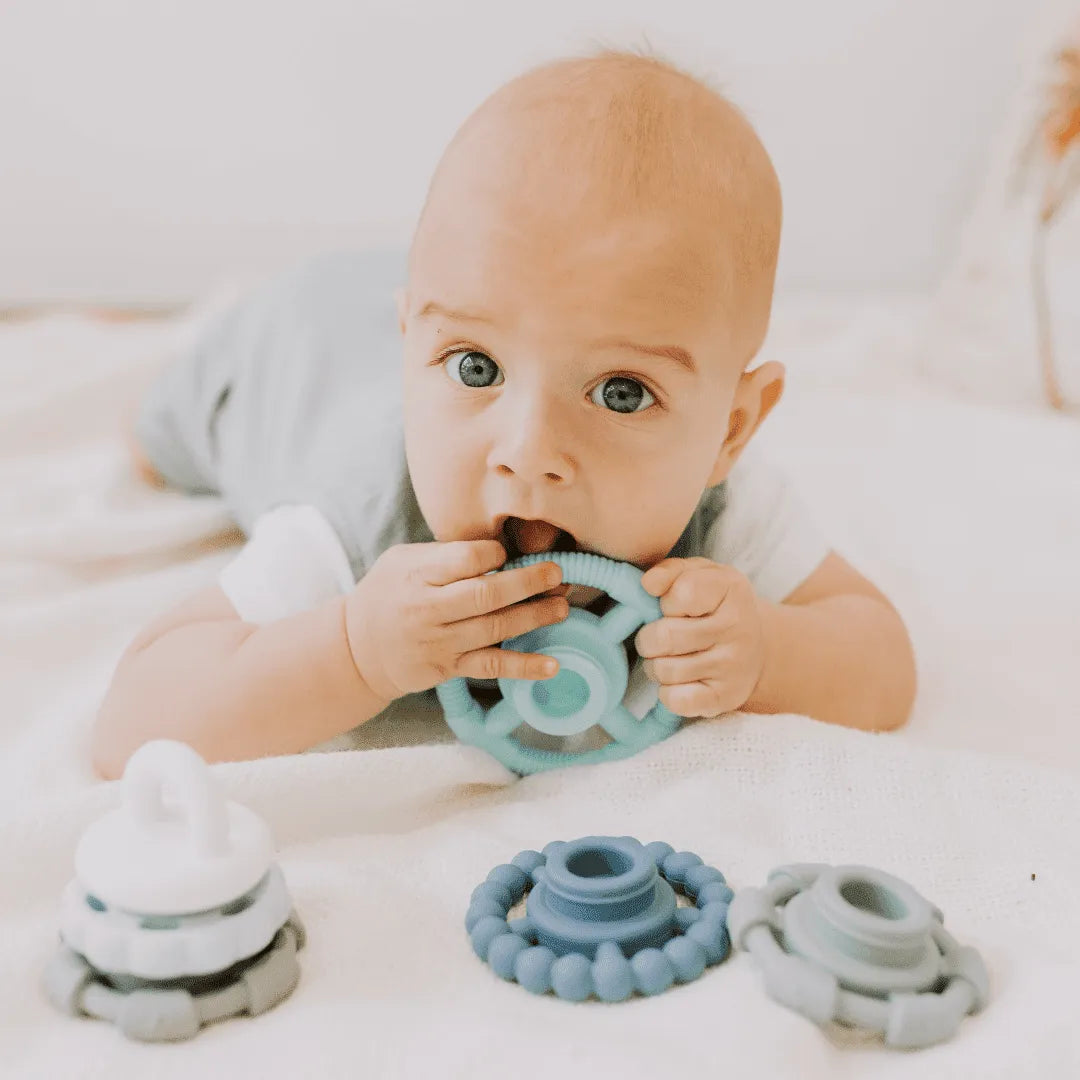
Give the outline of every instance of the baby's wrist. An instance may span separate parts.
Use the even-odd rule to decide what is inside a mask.
[[[761,657],[760,668],[748,697],[741,707],[745,711],[759,713],[769,713],[783,711],[784,706],[776,689],[777,677],[777,651],[780,635],[776,620],[783,617],[781,606],[756,595],[755,599],[761,631]]]
[[[277,659],[277,678],[282,680],[281,689],[286,700],[292,703],[289,719],[280,721],[287,727],[297,730],[305,749],[352,730],[382,711],[388,703],[376,694],[362,677],[353,660],[346,631],[345,597],[339,596],[285,621],[292,624],[288,631],[289,660]],[[275,630],[275,623],[259,629],[258,634],[272,634]],[[291,669],[291,678],[285,669]]]
[[[391,686],[383,685],[373,673],[360,621],[364,616],[364,612],[358,609],[361,601],[358,591],[354,591],[341,599],[340,623],[342,639],[350,664],[357,690],[365,704],[373,702],[379,705],[379,712],[399,696]]]

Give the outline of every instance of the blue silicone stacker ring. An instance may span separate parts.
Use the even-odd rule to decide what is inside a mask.
[[[678,852],[662,841],[644,844],[632,837],[588,836],[571,842],[553,841],[540,852],[525,850],[508,863],[496,866],[473,892],[465,923],[474,951],[503,979],[516,982],[537,995],[551,991],[564,1000],[582,1001],[593,995],[606,1002],[624,1001],[636,991],[645,995],[657,995],[677,983],[691,982],[730,953],[726,912],[733,895],[722,873],[691,852]],[[508,920],[508,913],[529,891],[525,917]],[[695,901],[695,907],[678,907],[675,896],[676,889]]]
[[[643,625],[662,617],[659,600],[641,587],[642,571],[632,564],[584,552],[545,552],[522,556],[503,566],[502,571],[545,561],[556,562],[563,570],[563,583],[598,587],[619,602],[602,616],[572,606],[565,621],[537,628],[501,643],[504,649],[547,654],[559,660],[560,670],[553,678],[538,680],[498,678],[502,699],[486,711],[472,696],[465,678],[452,678],[434,688],[448,724],[460,741],[481,747],[520,775],[576,764],[590,764],[627,757],[673,734],[682,719],[659,701],[640,720],[622,705],[630,674],[623,641]],[[523,723],[549,735],[564,736],[581,733],[598,724],[613,740],[605,746],[579,753],[557,752],[523,745],[510,734]]]

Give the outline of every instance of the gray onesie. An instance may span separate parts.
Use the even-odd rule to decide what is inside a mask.
[[[221,579],[240,616],[257,623],[319,602],[327,588],[341,592],[362,576],[388,546],[434,540],[417,502],[408,474],[401,418],[401,340],[392,292],[406,281],[405,251],[333,251],[272,277],[212,320],[191,347],[172,359],[142,400],[135,431],[151,462],[172,485],[193,494],[220,495],[249,540]],[[723,484],[706,489],[670,556],[703,555],[731,565],[747,576],[760,596],[779,603],[818,566],[829,550],[824,535],[790,481],[750,443]]]

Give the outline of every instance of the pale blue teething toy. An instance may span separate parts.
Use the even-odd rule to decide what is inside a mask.
[[[549,680],[497,679],[503,698],[487,711],[474,699],[464,678],[453,678],[434,688],[450,727],[461,741],[481,747],[517,773],[524,774],[575,764],[589,764],[626,757],[673,734],[682,720],[659,701],[640,720],[622,705],[630,674],[623,641],[643,625],[662,617],[660,602],[639,584],[644,573],[632,564],[584,552],[545,552],[522,556],[504,565],[502,571],[542,561],[553,561],[562,567],[564,584],[576,584],[600,588],[619,603],[601,616],[572,606],[565,621],[533,630],[501,643],[508,650],[544,653],[558,659],[561,670]],[[523,723],[547,735],[566,736],[584,732],[595,725],[603,728],[613,740],[605,746],[579,753],[558,752],[526,746],[511,735]]]
[[[606,1002],[624,1001],[636,991],[655,996],[676,983],[690,982],[730,952],[726,918],[732,894],[722,873],[691,852],[677,852],[663,841],[644,844],[632,837],[589,836],[570,842],[552,841],[540,853],[529,849],[493,869],[474,891],[464,920],[474,951],[500,976],[540,995],[551,989],[559,998],[579,1002],[593,995]],[[524,917],[508,920],[508,914],[530,888]],[[677,907],[676,888],[695,901],[696,907]]]
[[[146,1041],[177,1040],[194,1036],[205,1023],[243,1013],[256,1016],[289,995],[300,979],[296,953],[305,943],[304,927],[293,909],[281,870],[274,864],[272,836],[264,821],[247,808],[225,800],[204,760],[189,746],[169,739],[145,743],[131,757],[123,774],[123,805],[91,825],[80,838],[75,857],[75,875],[62,898],[61,946],[44,972],[45,995],[66,1014],[112,1020],[130,1038]]]
[[[798,864],[775,868],[764,887],[741,889],[731,903],[727,924],[734,944],[753,953],[763,970],[766,990],[775,1000],[820,1024],[832,1021],[882,1034],[887,1045],[904,1048],[922,1047],[950,1039],[965,1015],[983,1010],[989,997],[989,976],[977,950],[959,944],[943,927],[944,915],[904,881],[873,867]]]

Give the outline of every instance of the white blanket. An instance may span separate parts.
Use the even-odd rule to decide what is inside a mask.
[[[632,760],[516,780],[481,752],[453,743],[437,715],[361,730],[358,751],[214,766],[230,797],[263,814],[277,837],[278,858],[309,937],[295,994],[262,1017],[217,1023],[182,1045],[135,1045],[105,1023],[56,1014],[39,992],[39,974],[57,945],[58,905],[81,829],[118,801],[118,786],[96,780],[86,753],[91,719],[121,650],[140,625],[213,578],[239,539],[219,503],[150,490],[130,474],[119,434],[123,413],[166,347],[190,332],[190,323],[114,326],[66,316],[0,326],[0,972],[0,1075],[7,1077],[520,1077],[799,1076],[1041,1078],[1080,1075],[1075,998],[1080,971],[1080,425],[1061,417],[967,406],[903,376],[895,344],[913,311],[880,303],[849,309],[814,305],[780,316],[770,349],[792,372],[787,396],[761,433],[799,477],[840,550],[893,598],[911,628],[919,659],[920,697],[908,728],[877,737],[793,716],[736,716],[700,722]],[[499,981],[472,953],[462,923],[470,892],[491,867],[523,849],[590,834],[628,834],[694,851],[723,870],[735,888],[758,883],[781,862],[865,863],[904,877],[941,908],[955,937],[980,949],[992,974],[992,1002],[947,1044],[910,1054],[840,1029],[822,1030],[768,999],[753,957],[739,953],[692,984],[618,1005],[570,1004]]]

